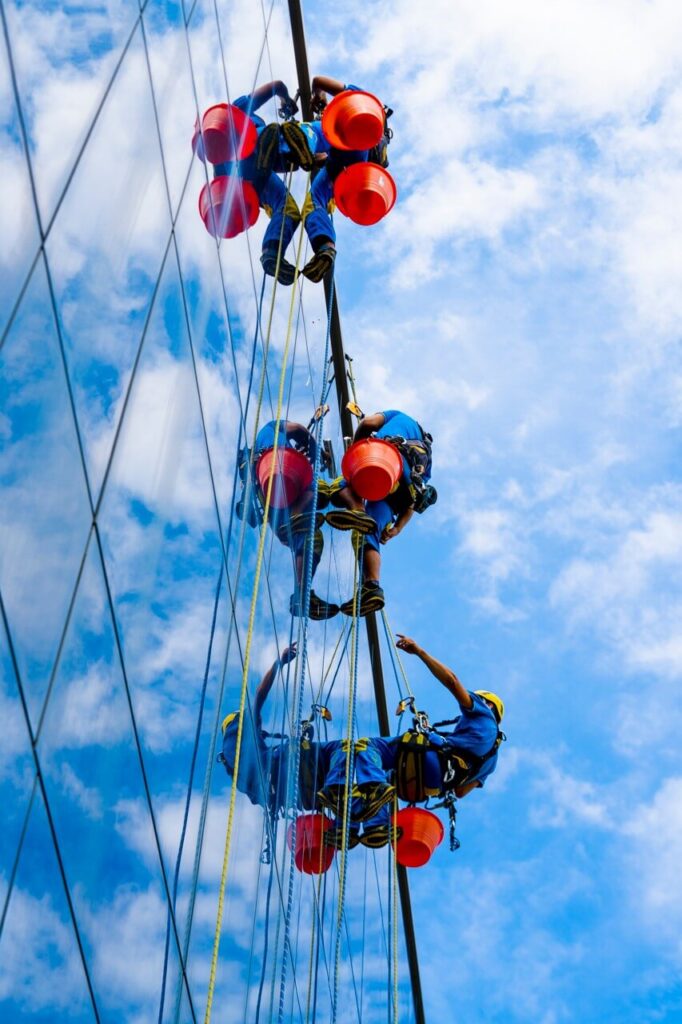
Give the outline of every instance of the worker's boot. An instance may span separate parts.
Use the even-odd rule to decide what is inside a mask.
[[[384,592],[378,581],[367,581],[362,585],[357,606],[353,597],[341,604],[340,610],[344,615],[352,616],[356,614],[360,616],[364,616],[372,612],[380,611],[385,605],[385,597]]]
[[[323,244],[303,268],[302,274],[312,282],[317,283],[323,279],[332,268],[336,257],[336,249],[333,243],[330,241]]]
[[[339,605],[327,601],[317,595],[312,589],[310,592],[308,617],[312,620],[318,621],[330,619],[338,614],[339,610]],[[302,602],[302,594],[297,590],[290,596],[290,615],[297,617],[303,617],[304,613]]]
[[[367,513],[360,509],[336,508],[326,513],[326,522],[335,529],[344,530],[355,530],[362,534],[369,534],[375,531],[377,527],[375,520]]]
[[[286,286],[292,285],[295,279],[296,273],[296,268],[280,254],[278,264],[278,258],[279,246],[269,247],[263,249],[260,259],[264,272],[270,276],[276,277],[279,283]]]
[[[390,802],[395,799],[396,791],[395,786],[388,783],[369,783],[358,786],[362,799],[362,809],[355,816],[358,821],[365,821],[375,817],[380,809]]]
[[[310,170],[313,166],[313,157],[306,134],[301,128],[299,123],[295,121],[285,122],[281,125],[281,132],[291,151],[295,159],[294,161],[297,166],[305,170]]]

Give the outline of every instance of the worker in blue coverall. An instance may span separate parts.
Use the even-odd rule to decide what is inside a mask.
[[[465,688],[453,670],[429,654],[410,638],[398,634],[397,647],[420,658],[439,682],[454,696],[462,713],[451,732],[428,732],[429,746],[447,748],[465,760],[471,756],[472,769],[454,789],[455,797],[462,798],[475,789],[483,786],[486,779],[496,768],[500,726],[504,713],[504,704],[497,695],[489,691],[470,691]],[[350,827],[353,845],[359,841],[370,848],[385,845],[389,838],[390,802],[395,799],[396,791],[388,776],[396,767],[396,757],[401,737],[371,737],[358,740],[354,745],[354,766],[355,770],[354,805]],[[347,765],[348,741],[335,745],[331,753],[325,784],[319,795],[320,803],[334,813],[338,821],[341,816],[341,802],[344,796]],[[444,783],[442,766],[435,749],[425,754],[424,786],[435,795],[441,791]],[[333,843],[336,832],[331,829],[329,842]],[[359,835],[360,823],[364,823],[363,834]]]
[[[268,521],[280,542],[291,549],[294,555],[295,589],[290,599],[290,613],[301,617],[306,566],[306,556],[312,524],[310,511],[315,493],[315,479],[289,507],[281,508],[270,506]],[[294,421],[280,419],[277,440],[277,447],[291,447],[303,454],[314,469],[317,448],[315,439],[306,427]],[[273,420],[265,424],[259,431],[256,437],[253,459],[254,468],[263,454],[274,447],[277,422]],[[334,617],[339,612],[339,605],[323,600],[311,588],[309,603],[309,617],[318,621]],[[323,552],[324,542],[320,527],[325,517],[318,513],[313,534],[312,577],[314,576]],[[245,451],[241,469],[245,492],[248,459]],[[266,499],[255,480],[255,489],[258,501],[262,509]],[[237,507],[237,514],[241,519],[244,513],[244,491]],[[256,525],[260,518],[252,511],[247,517],[251,525]],[[325,463],[323,451],[321,462]]]
[[[266,127],[265,121],[254,112],[275,96],[282,101],[280,112],[285,116],[291,116],[297,109],[295,102],[290,96],[286,85],[279,79],[258,87],[253,93],[239,97],[231,103],[248,116],[256,128],[259,138],[255,151],[248,158],[214,165],[215,177],[232,174],[252,184],[258,196],[260,205],[271,218],[263,239],[261,262],[266,273],[274,276],[277,265],[278,252],[284,253],[301,221],[301,214],[297,204],[276,171],[284,169],[277,161],[272,165],[263,167],[259,157],[260,138]],[[283,284],[293,284],[296,269],[281,258],[277,279]]]
[[[436,491],[428,482],[431,476],[431,437],[415,419],[398,410],[385,410],[362,418],[352,440],[357,441],[373,435],[386,440],[401,439],[406,443],[402,446],[403,472],[397,488],[382,501],[364,501],[344,479],[336,480],[329,491],[332,504],[340,507],[327,513],[326,518],[328,524],[336,529],[353,530],[364,535],[363,554],[363,581],[360,594],[359,615],[382,609],[385,602],[384,592],[380,585],[381,547],[400,534],[412,517],[415,511],[422,512],[437,499]],[[340,605],[342,613],[353,615],[353,598]],[[404,453],[412,458],[412,465]]]
[[[237,782],[237,789],[248,796],[252,803],[266,808],[275,813],[287,805],[287,792],[289,740],[279,734],[269,734],[262,727],[263,707],[279,671],[297,657],[296,643],[283,651],[264,675],[256,691],[251,713],[246,712],[243,726]],[[299,790],[295,804],[311,811],[318,805],[317,793],[318,781],[328,772],[331,753],[335,743],[314,742],[303,736],[299,762]],[[236,711],[226,716],[222,724],[222,751],[218,758],[224,765],[229,776],[233,777],[240,712]]]
[[[326,275],[333,265],[336,255],[336,234],[329,211],[334,195],[334,182],[343,169],[353,164],[377,158],[376,153],[382,152],[384,156],[391,133],[387,128],[384,137],[374,150],[346,151],[333,148],[322,133],[321,123],[317,121],[300,125],[308,137],[309,146],[318,159],[324,156],[324,162],[313,178],[309,194],[303,208],[305,226],[314,254],[301,272],[312,281],[319,281]],[[327,103],[327,94],[334,96],[346,90],[358,90],[357,86],[343,83],[326,76],[317,76],[312,80],[311,101],[312,109],[317,114],[321,114]]]

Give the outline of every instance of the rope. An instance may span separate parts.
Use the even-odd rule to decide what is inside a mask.
[[[214,761],[213,752],[215,747],[221,716],[221,708],[233,632],[236,628],[236,601],[228,571],[225,575],[229,595],[231,612],[216,707],[212,729],[202,791],[202,798],[189,897],[189,903],[183,940],[183,960],[187,963],[203,844]],[[239,585],[246,533],[245,523],[240,532],[235,579],[235,588]],[[182,991],[178,984],[173,1019],[176,1024],[179,1020]],[[234,520],[234,504],[233,502],[227,532],[227,547],[229,548]],[[257,336],[254,336],[251,370],[248,391],[250,395],[254,367]],[[235,461],[232,490],[234,494],[237,485],[238,467]],[[243,430],[245,433],[244,412],[240,424],[239,442],[241,443]],[[239,637],[237,632],[237,642],[239,645]]]
[[[243,730],[244,710],[246,702],[247,685],[260,579],[263,561],[267,528],[274,478],[273,473],[268,480],[264,509],[264,517],[261,526],[245,647],[239,706],[239,714],[234,763],[234,779],[238,776]],[[234,784],[231,788],[225,843],[218,898],[218,909],[209,978],[204,1024],[210,1022],[217,970],[217,965],[224,907],[225,890],[228,870],[237,788]],[[277,450],[288,358],[294,315],[295,290],[293,290],[290,306],[279,383],[273,449]],[[264,387],[265,374],[262,374],[259,392],[254,433],[254,447]],[[270,311],[266,336],[269,345],[274,309],[275,285]],[[295,268],[298,276],[302,240],[299,238]]]
[[[318,923],[317,915],[314,913],[311,934],[311,938],[309,960],[307,994],[306,999],[306,1013],[305,1020],[307,1024],[310,1019],[310,1012],[313,989],[313,977],[317,978],[317,970],[313,970],[318,966],[319,948],[319,938],[321,927]],[[317,893],[313,887],[313,895],[315,908],[319,906],[320,897],[322,882],[324,874],[320,873],[317,879]],[[316,956],[316,947],[318,956]]]
[[[287,791],[287,808],[296,802],[289,798],[293,786],[298,788],[300,767],[300,724],[302,713],[306,666],[307,662],[308,617],[312,584],[313,544],[318,495],[318,482],[320,473],[322,418],[316,423],[316,438],[313,485],[314,489],[311,510],[311,523],[308,536],[302,609],[304,625],[302,632],[301,663],[301,675],[297,696],[297,705],[295,719],[295,741],[293,745],[293,766],[290,759],[290,767]],[[294,814],[291,829],[292,852],[290,858],[287,903],[285,918],[283,950],[277,1022],[283,1024],[287,965],[290,948],[290,928],[293,900],[294,878],[294,852],[296,845],[297,818]],[[327,324],[322,391],[325,392],[331,329],[331,305],[330,305]],[[300,232],[297,260],[300,254],[303,232]],[[332,280],[332,295],[334,285]]]
[[[409,697],[414,697],[409,681],[400,657],[399,650],[396,644],[393,633],[390,628],[387,615],[384,608],[382,611],[382,619],[387,640],[390,655],[400,695],[402,699],[402,691],[400,687],[400,680],[398,674],[398,670],[402,678]],[[396,662],[398,667],[396,669]]]
[[[176,904],[180,871],[188,823],[194,777],[200,740],[213,649],[224,569],[222,561],[216,591],[210,633],[196,728],[193,746],[188,783],[179,844],[174,873],[172,895],[173,908]],[[170,933],[170,916],[167,921],[158,1022],[162,1024],[164,1007],[169,955]]]
[[[353,613],[351,655],[351,668],[350,672],[347,727],[348,745],[342,825],[342,842],[339,869],[339,887],[334,965],[334,979],[331,1024],[335,1024],[338,1013],[339,980],[340,974],[341,935],[345,901],[348,838],[350,833],[350,819],[349,808],[351,797],[351,784],[354,768],[353,743],[352,742],[355,716],[355,703],[357,684],[357,671],[359,640],[359,622],[358,624],[360,567],[364,539],[360,547],[360,557],[354,560]]]
[[[389,851],[389,868],[391,876],[392,916],[392,940],[393,962],[392,972],[393,1024],[398,1024],[398,970],[399,960],[398,955],[399,951],[398,942],[398,893],[397,870],[397,858],[395,848]],[[389,824],[389,834],[393,833],[394,823],[398,810],[398,796],[394,795],[392,820]]]

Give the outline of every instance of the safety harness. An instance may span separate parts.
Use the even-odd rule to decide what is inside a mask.
[[[475,755],[448,742],[443,745],[433,743],[430,739],[430,733],[438,733],[438,727],[457,723],[459,718],[430,725],[424,712],[416,712],[413,721],[413,727],[401,736],[396,755],[396,787],[399,799],[409,803],[421,803],[432,797],[449,794],[476,776],[484,764],[497,753],[499,746],[507,738],[499,728],[493,746],[483,755]],[[436,753],[440,767],[440,784],[437,789],[426,785],[426,755],[429,751]],[[450,738],[445,734],[446,741]]]
[[[437,500],[437,491],[427,482],[432,470],[432,448],[433,440],[432,435],[427,432],[418,423],[423,439],[407,439],[399,435],[384,437],[384,440],[396,447],[407,463],[410,469],[411,482],[407,487],[409,491],[410,503],[418,513],[422,513]]]

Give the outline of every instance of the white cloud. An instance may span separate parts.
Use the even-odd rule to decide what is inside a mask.
[[[122,678],[118,666],[112,666],[103,661],[92,664],[82,675],[60,679],[48,710],[47,724],[53,727],[47,729],[44,742],[48,748],[78,749],[92,745],[107,747],[117,745],[130,733],[131,725],[129,712],[124,699]]]
[[[448,271],[448,261],[441,250],[436,258],[436,246],[454,242],[461,245],[472,238],[497,243],[505,229],[540,207],[541,201],[539,183],[526,171],[495,168],[492,164],[469,160],[444,163],[439,172],[414,188],[389,217],[380,243],[383,250],[387,242],[401,260],[392,279],[395,288],[415,287]]]
[[[97,990],[105,992],[104,1004],[127,1008],[145,1008],[148,1016],[160,993],[166,926],[166,905],[159,886],[136,892],[134,888],[120,887],[115,892],[111,902],[94,911],[78,898],[78,912],[94,952],[91,969]]]
[[[56,772],[58,784],[66,795],[93,821],[100,821],[103,816],[103,806],[102,793],[97,789],[86,785],[68,763],[62,763],[60,770]]]
[[[35,1014],[47,1011],[65,1013],[77,1007],[85,1008],[88,1001],[85,979],[70,921],[57,912],[49,895],[37,897],[15,885],[12,895],[2,938],[2,956],[0,960],[0,999],[14,1002],[25,1011]]]
[[[530,775],[530,784],[534,797],[529,813],[530,823],[537,828],[567,828],[578,823],[582,826],[610,830],[614,829],[613,812],[609,804],[609,798],[597,784],[577,778],[559,766],[551,757],[539,753],[526,752],[521,754],[525,773]]]
[[[662,780],[650,802],[640,804],[625,818],[622,831],[630,842],[625,858],[628,900],[637,908],[657,945],[664,947],[665,959],[672,958],[679,965],[682,961],[682,942],[679,937],[682,924],[682,884],[679,867],[682,856],[682,777],[672,776]]]
[[[551,600],[554,606],[566,611],[572,624],[589,626],[595,623],[624,660],[629,671],[642,670],[670,677],[677,676],[682,668],[682,645],[679,640],[679,625],[682,602],[676,583],[682,572],[682,520],[675,507],[675,491],[668,494],[653,494],[641,510],[633,509],[629,527],[589,557],[576,558],[563,568],[551,589]]]
[[[189,360],[177,360],[164,353],[151,365],[142,367],[138,373],[125,419],[113,468],[111,484],[114,488],[122,488],[152,508],[162,508],[169,519],[204,517],[213,507],[207,472],[207,462],[199,418],[195,383]],[[110,438],[108,430],[103,439],[104,455],[108,453]]]

